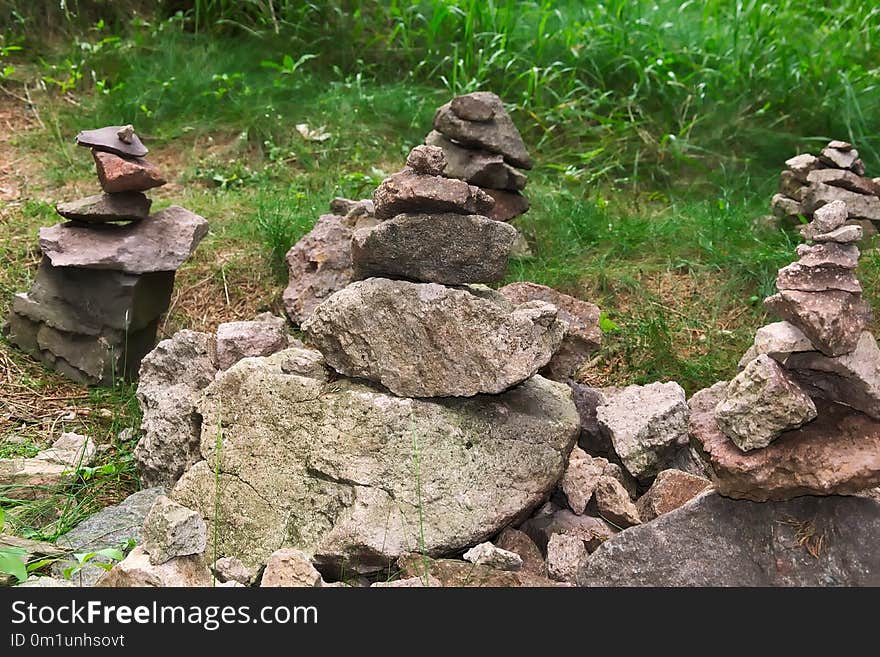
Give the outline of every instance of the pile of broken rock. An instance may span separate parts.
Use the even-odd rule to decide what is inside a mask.
[[[78,382],[108,386],[118,378],[135,376],[143,356],[154,347],[159,317],[168,309],[177,268],[188,258],[209,229],[206,220],[177,205],[150,215],[151,202],[143,191],[165,184],[156,167],[142,158],[148,151],[130,126],[113,126],[79,133],[76,143],[91,149],[103,193],[56,206],[57,212],[69,222],[39,229],[39,246],[44,255],[29,293],[16,294],[8,320],[9,341],[42,362]]]
[[[801,233],[814,244],[798,246],[799,261],[779,270],[777,281],[778,293],[766,299],[765,306],[785,319],[757,330],[753,346],[741,361],[742,371],[729,383],[719,383],[694,395],[691,401],[691,430],[697,446],[713,468],[717,490],[728,496],[759,501],[788,499],[802,495],[854,494],[880,484],[880,350],[873,335],[866,328],[871,317],[870,307],[861,296],[861,286],[854,273],[860,252],[854,243],[861,237],[861,227],[846,225],[847,205],[837,200],[818,209]]]

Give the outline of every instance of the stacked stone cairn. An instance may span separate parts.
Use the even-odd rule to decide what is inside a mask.
[[[208,229],[206,220],[177,205],[150,215],[151,200],[142,192],[166,183],[156,167],[142,158],[148,151],[130,125],[83,131],[77,137],[77,144],[91,149],[103,193],[55,206],[57,212],[69,222],[39,229],[39,244],[43,257],[30,292],[16,295],[8,321],[10,342],[76,382],[106,386],[115,380],[136,375],[141,359],[154,345],[160,316],[169,306],[176,270],[191,254]]]
[[[477,92],[455,98],[437,110],[434,120],[434,129],[426,138],[426,144],[442,148],[447,163],[439,175],[460,180],[477,187],[494,200],[494,204],[487,206],[483,195],[485,217],[507,222],[529,210],[529,201],[521,192],[528,180],[519,168],[531,168],[532,162],[522,139],[498,96],[488,92]],[[291,248],[286,257],[289,273],[289,284],[283,295],[286,313],[296,326],[302,324],[322,301],[356,279],[352,265],[351,242],[355,230],[374,226],[378,223],[372,199],[354,200],[338,198],[331,201],[329,214],[321,215],[314,228]],[[519,235],[511,255],[522,256],[528,253],[528,243]],[[405,176],[397,175],[397,181],[405,184]]]
[[[836,200],[846,202],[850,224],[859,223],[869,236],[877,233],[872,222],[880,222],[880,180],[866,177],[864,165],[856,149],[848,142],[833,140],[817,156],[807,153],[798,155],[786,161],[786,168],[780,175],[779,193],[773,196],[771,204],[774,215],[796,225],[800,223],[800,215],[810,220],[819,208]]]
[[[442,149],[448,163],[441,175],[458,179],[479,187],[496,202],[487,216],[500,221],[508,221],[526,212],[529,208],[529,200],[521,193],[527,182],[527,176],[519,169],[532,169],[532,161],[519,133],[498,96],[490,92],[476,92],[456,97],[436,110],[433,122],[433,130],[426,136],[425,143]]]
[[[802,495],[854,494],[880,484],[880,350],[867,327],[872,315],[854,271],[858,264],[859,250],[855,244],[862,236],[861,226],[847,225],[847,204],[836,199],[814,211],[813,220],[800,230],[809,243],[797,247],[798,261],[778,270],[777,293],[764,300],[767,308],[784,319],[757,330],[753,345],[741,361],[741,371],[731,382],[722,382],[695,394],[691,401],[690,433],[692,441],[710,464],[717,489],[725,496],[759,501],[788,499]]]

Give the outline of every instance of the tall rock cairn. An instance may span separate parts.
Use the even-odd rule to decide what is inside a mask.
[[[154,347],[159,318],[169,307],[176,269],[188,258],[209,229],[205,219],[176,205],[150,215],[151,200],[142,192],[166,183],[156,166],[143,159],[148,151],[131,126],[111,126],[79,133],[76,144],[91,149],[103,193],[55,206],[57,212],[69,222],[39,229],[39,244],[43,257],[30,292],[15,295],[8,321],[10,341],[41,362],[74,380],[85,384],[108,385],[118,379],[136,376],[142,357]]]
[[[478,187],[443,175],[448,163],[443,149],[425,144],[412,150],[404,169],[385,180],[374,193],[376,226],[355,230],[350,248],[356,281],[324,300],[302,327],[333,368],[347,376],[371,380],[404,397],[468,397],[483,393],[501,393],[534,375],[547,364],[563,338],[564,328],[554,305],[538,300],[517,305],[482,284],[501,280],[517,233],[513,227],[488,217],[495,201]]]
[[[846,203],[850,222],[880,222],[880,179],[866,178],[864,165],[856,149],[848,142],[833,140],[817,156],[810,154],[800,154],[786,161],[786,168],[780,175],[779,192],[772,197],[771,206],[776,216],[797,224],[799,215],[811,220],[816,210],[832,201],[839,200]],[[862,223],[863,228],[870,228],[870,224]]]
[[[778,292],[765,300],[766,307],[784,319],[758,329],[753,344],[741,361],[741,371],[733,380],[699,392],[691,399],[691,440],[713,468],[717,490],[725,495],[756,500],[783,500],[802,495],[853,494],[880,484],[880,349],[867,327],[872,315],[855,274],[860,251],[854,243],[862,237],[862,227],[848,224],[847,204],[837,199],[815,210],[812,221],[800,230],[809,243],[797,246],[799,260],[779,270],[776,283]]]
[[[455,97],[436,111],[433,122],[433,130],[426,136],[425,143],[443,149],[447,162],[443,176],[462,180],[481,189],[496,202],[487,215],[495,220],[508,221],[530,209],[528,199],[521,193],[527,182],[527,176],[519,169],[532,169],[532,160],[518,131],[497,95],[490,92],[475,92]]]

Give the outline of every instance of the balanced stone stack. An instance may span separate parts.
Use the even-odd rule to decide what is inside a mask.
[[[176,269],[186,260],[209,229],[205,219],[175,205],[150,216],[151,200],[142,192],[166,183],[156,167],[142,158],[148,151],[130,126],[113,126],[79,133],[76,143],[91,149],[103,193],[56,206],[56,211],[69,222],[39,229],[39,246],[44,255],[29,293],[16,294],[9,319],[10,342],[78,383],[109,385],[116,379],[136,375],[141,359],[154,345],[159,318],[169,307]]]
[[[539,300],[517,305],[488,288],[469,286],[502,279],[517,231],[509,225],[487,218],[495,202],[480,189],[463,181],[441,176],[447,165],[444,151],[434,146],[417,146],[409,155],[406,168],[384,181],[374,193],[376,226],[355,231],[352,241],[352,260],[357,281],[324,301],[302,326],[333,368],[344,375],[371,380],[404,397],[471,396],[482,393],[500,393],[531,377],[550,360],[562,340],[564,328],[553,305]]]
[[[559,347],[565,330],[554,305],[539,300],[516,304],[484,285],[502,278],[516,232],[510,225],[487,218],[494,200],[474,185],[442,176],[447,163],[442,149],[422,144],[409,155],[406,168],[384,181],[374,194],[375,225],[355,229],[350,243],[354,282],[324,299],[301,325],[309,342],[319,350],[291,348],[267,357],[245,358],[200,384],[193,406],[171,411],[181,426],[196,416],[199,440],[172,492],[172,499],[201,513],[218,536],[217,556],[236,558],[258,570],[278,547],[302,551],[326,575],[384,572],[412,551],[431,557],[458,554],[490,538],[546,501],[561,477],[580,425],[570,388],[537,375]],[[222,450],[218,449],[218,428],[222,425]]]
[[[773,196],[771,204],[774,214],[795,224],[799,223],[799,215],[810,220],[817,209],[837,199],[846,203],[851,223],[861,223],[864,229],[871,228],[871,222],[880,222],[880,181],[866,177],[864,165],[856,149],[848,142],[833,140],[817,156],[810,154],[800,154],[786,161],[787,168],[780,175],[779,193]]]
[[[441,148],[448,163],[441,175],[458,179],[479,187],[496,201],[488,213],[489,218],[507,222],[529,210],[529,200],[521,193],[527,182],[527,176],[519,169],[532,169],[532,160],[519,133],[498,96],[490,92],[476,92],[456,97],[436,111],[433,122],[433,129],[426,137],[426,144]]]
[[[740,373],[729,383],[722,382],[695,394],[691,401],[691,441],[709,462],[720,494],[759,501],[788,499],[800,495],[853,494],[880,484],[880,350],[867,327],[872,315],[854,272],[860,252],[854,243],[862,237],[861,227],[847,224],[847,205],[837,199],[816,210],[813,220],[800,230],[812,244],[797,247],[798,261],[779,270],[777,281],[778,292],[765,300],[766,307],[784,319],[757,330],[753,345],[742,360]]]

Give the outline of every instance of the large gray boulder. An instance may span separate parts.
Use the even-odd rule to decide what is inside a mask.
[[[514,306],[499,294],[485,288],[455,289],[436,284],[423,284],[377,278],[371,278],[350,285],[321,304],[302,328],[334,369],[347,376],[363,378],[380,383],[396,394],[411,397],[471,396],[482,393],[500,393],[526,380],[547,364],[561,342],[564,330],[554,306],[539,301]]]
[[[179,206],[173,206],[151,215],[148,219],[125,225],[104,224],[87,226],[70,223],[41,228],[39,232],[39,247],[55,267],[69,266],[93,269],[107,269],[133,274],[163,271],[175,271],[191,254],[208,231],[208,223],[204,218]]]
[[[501,395],[462,399],[419,400],[396,397],[376,387],[343,378],[332,381],[319,373],[291,368],[293,349],[264,358],[244,359],[222,374],[207,389],[198,409],[203,417],[201,451],[205,460],[194,465],[180,480],[171,497],[185,506],[200,512],[209,524],[209,534],[218,536],[217,554],[236,557],[251,567],[262,565],[277,548],[288,547],[304,551],[323,572],[369,572],[384,569],[399,556],[412,550],[436,556],[452,553],[491,538],[504,527],[524,517],[548,496],[558,481],[578,432],[578,417],[568,388],[537,376]]]
[[[142,361],[137,395],[143,415],[141,427],[144,434],[137,446],[134,453],[143,486],[164,486],[170,489],[187,468],[200,459],[199,444],[201,433],[201,418],[196,410],[196,402],[202,391],[213,380],[217,370],[214,335],[184,329],[171,338],[162,341]]]
[[[511,226],[482,216],[445,213],[441,214],[401,214],[372,228],[361,229],[354,233],[351,247],[356,277],[384,276],[449,285],[496,282],[505,276],[508,259],[518,232]]]
[[[627,530],[605,542],[583,564],[578,577],[578,585],[586,586],[880,586],[880,552],[876,549],[880,536],[880,503],[863,497],[804,497],[784,502],[759,503],[726,499],[714,493],[707,493],[653,521]]]

